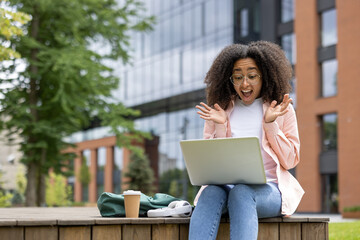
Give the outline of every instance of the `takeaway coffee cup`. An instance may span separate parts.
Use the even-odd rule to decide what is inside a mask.
[[[126,218],[138,218],[139,215],[140,199],[141,192],[140,191],[128,190],[123,192],[124,197],[125,207]]]

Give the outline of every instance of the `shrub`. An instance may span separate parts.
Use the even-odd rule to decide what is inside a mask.
[[[346,207],[342,210],[345,212],[355,212],[360,211],[360,205],[356,206]]]
[[[11,205],[11,199],[13,198],[13,194],[7,193],[3,193],[5,192],[0,191],[0,207],[10,207]]]
[[[70,206],[71,204],[71,199],[70,201],[72,194],[71,187],[67,185],[65,176],[59,175],[58,175],[54,173],[50,173],[49,177],[47,178],[46,185],[46,204],[49,206]]]

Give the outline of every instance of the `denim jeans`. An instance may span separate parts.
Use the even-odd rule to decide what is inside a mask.
[[[276,183],[269,183],[261,185],[250,185],[240,184],[236,185],[232,188],[218,185],[210,185],[204,189],[199,199],[191,218],[190,223],[189,240],[198,240],[202,239],[207,240],[212,239],[216,239],[218,229],[222,213],[228,211],[230,219],[230,239],[233,240],[237,239],[256,240],[258,233],[258,218],[276,217],[281,215],[281,194]]]

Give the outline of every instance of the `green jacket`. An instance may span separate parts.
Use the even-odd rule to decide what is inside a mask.
[[[103,192],[100,196],[97,202],[97,205],[100,212],[101,216],[106,217],[125,217],[124,196],[121,194],[115,194],[107,192]],[[151,209],[156,209],[160,208],[167,207],[171,202],[180,200],[182,200],[166,194],[160,193],[155,193],[154,197],[150,197],[142,193],[141,192],[140,201],[140,205],[139,216],[147,216],[147,211]]]

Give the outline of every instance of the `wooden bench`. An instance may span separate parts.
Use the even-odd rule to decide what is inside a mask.
[[[189,223],[189,218],[161,218],[157,219],[145,218],[132,219],[120,218],[102,218],[97,217],[92,219],[40,219],[6,220],[0,219],[0,239],[23,240],[63,240],[67,239],[72,240],[104,240],[108,239],[139,240],[161,239],[182,240],[188,239]],[[321,240],[328,239],[328,218],[299,218],[292,217],[288,218],[271,218],[259,220],[259,234],[258,239],[275,240],[298,240],[302,239]],[[228,219],[222,219],[218,233],[217,239],[229,239],[229,223]]]
[[[57,208],[0,208],[0,240],[104,240],[108,239],[113,240],[156,240],[164,239],[169,240],[181,240],[188,239],[189,224],[190,218],[140,218],[136,219],[118,218],[103,218],[96,207],[61,207]],[[328,218],[319,218],[292,217],[288,218],[271,218],[259,220],[259,235],[258,239],[263,239],[270,240],[274,239],[279,240],[319,239],[321,240],[328,239]],[[229,239],[229,218],[223,218],[218,233],[218,239]]]

